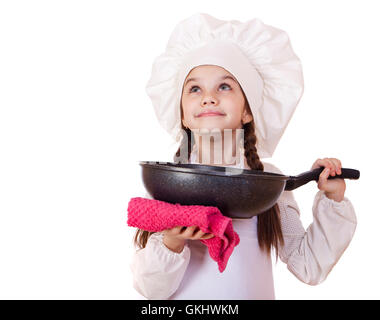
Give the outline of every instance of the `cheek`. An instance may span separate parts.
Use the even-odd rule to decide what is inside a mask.
[[[183,107],[183,116],[185,120],[191,121],[192,117],[193,119],[193,115],[194,113],[193,108],[192,108],[188,105],[184,106]]]
[[[229,118],[231,123],[236,124],[240,123],[241,121],[241,116],[236,112],[235,112],[231,114]]]
[[[225,99],[223,104],[225,109],[229,109],[227,110],[237,114],[242,114],[244,107],[245,102],[244,99],[239,99],[238,97],[234,96],[233,96]]]
[[[195,102],[194,99],[193,99],[186,98],[182,99],[182,105],[184,114],[190,114],[196,110],[196,109],[199,104],[196,100]]]
[[[238,105],[244,105],[245,99],[244,101],[244,97],[240,95],[241,94],[234,92],[233,94],[231,91],[231,93],[224,96],[223,99],[230,104],[237,106]]]

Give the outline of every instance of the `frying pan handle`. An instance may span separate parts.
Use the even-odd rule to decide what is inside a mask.
[[[342,173],[339,175],[336,174],[335,176],[329,176],[328,179],[334,179],[338,178],[345,179],[359,179],[360,173],[358,170],[347,168],[341,168]],[[321,173],[325,168],[324,167],[320,167],[320,168],[315,169],[304,173],[306,178],[310,175],[310,181],[313,180],[318,181]]]
[[[314,180],[317,181],[319,180],[319,176],[324,169],[324,167],[320,167],[303,173],[297,176],[292,176],[287,182],[285,188],[285,190],[293,190],[309,182]],[[347,168],[341,168],[342,173],[340,175],[330,176],[329,175],[328,179],[334,179],[338,178],[345,179],[359,179],[360,175],[360,171],[358,170]]]

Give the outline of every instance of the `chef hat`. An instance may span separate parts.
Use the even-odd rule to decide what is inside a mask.
[[[246,22],[219,20],[207,14],[199,13],[178,23],[171,35],[164,53],[157,57],[153,64],[151,76],[145,89],[152,101],[155,112],[161,126],[169,132],[176,142],[182,140],[180,102],[184,81],[189,73],[194,67],[202,65],[216,65],[222,67],[233,75],[238,81],[246,96],[254,118],[257,141],[257,150],[260,158],[271,157],[292,116],[303,93],[303,80],[302,67],[300,61],[293,51],[288,36],[284,31],[264,24],[256,18]]]

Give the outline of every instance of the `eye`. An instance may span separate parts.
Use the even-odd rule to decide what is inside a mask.
[[[192,92],[196,92],[192,90],[194,89],[192,88],[200,88],[197,86],[192,86],[189,91],[191,93]]]
[[[231,86],[225,83],[223,83],[219,86],[222,87],[224,87],[225,86],[231,89]]]
[[[226,83],[222,83],[220,86],[220,88],[224,87],[228,87],[229,89],[230,90],[231,90],[231,86],[230,85]],[[193,91],[193,89],[198,88],[199,90],[199,87],[197,86],[192,86],[189,91],[190,93],[195,92],[197,91]]]

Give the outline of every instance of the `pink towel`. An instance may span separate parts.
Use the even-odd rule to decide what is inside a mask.
[[[203,232],[215,234],[213,238],[200,241],[207,246],[211,258],[218,263],[219,271],[224,272],[229,258],[232,253],[234,248],[240,241],[238,234],[233,230],[232,219],[227,217],[223,216],[217,207],[210,206],[173,204],[158,200],[137,197],[130,200],[128,206],[128,225],[152,232],[156,232],[171,228],[178,226],[198,226]]]

